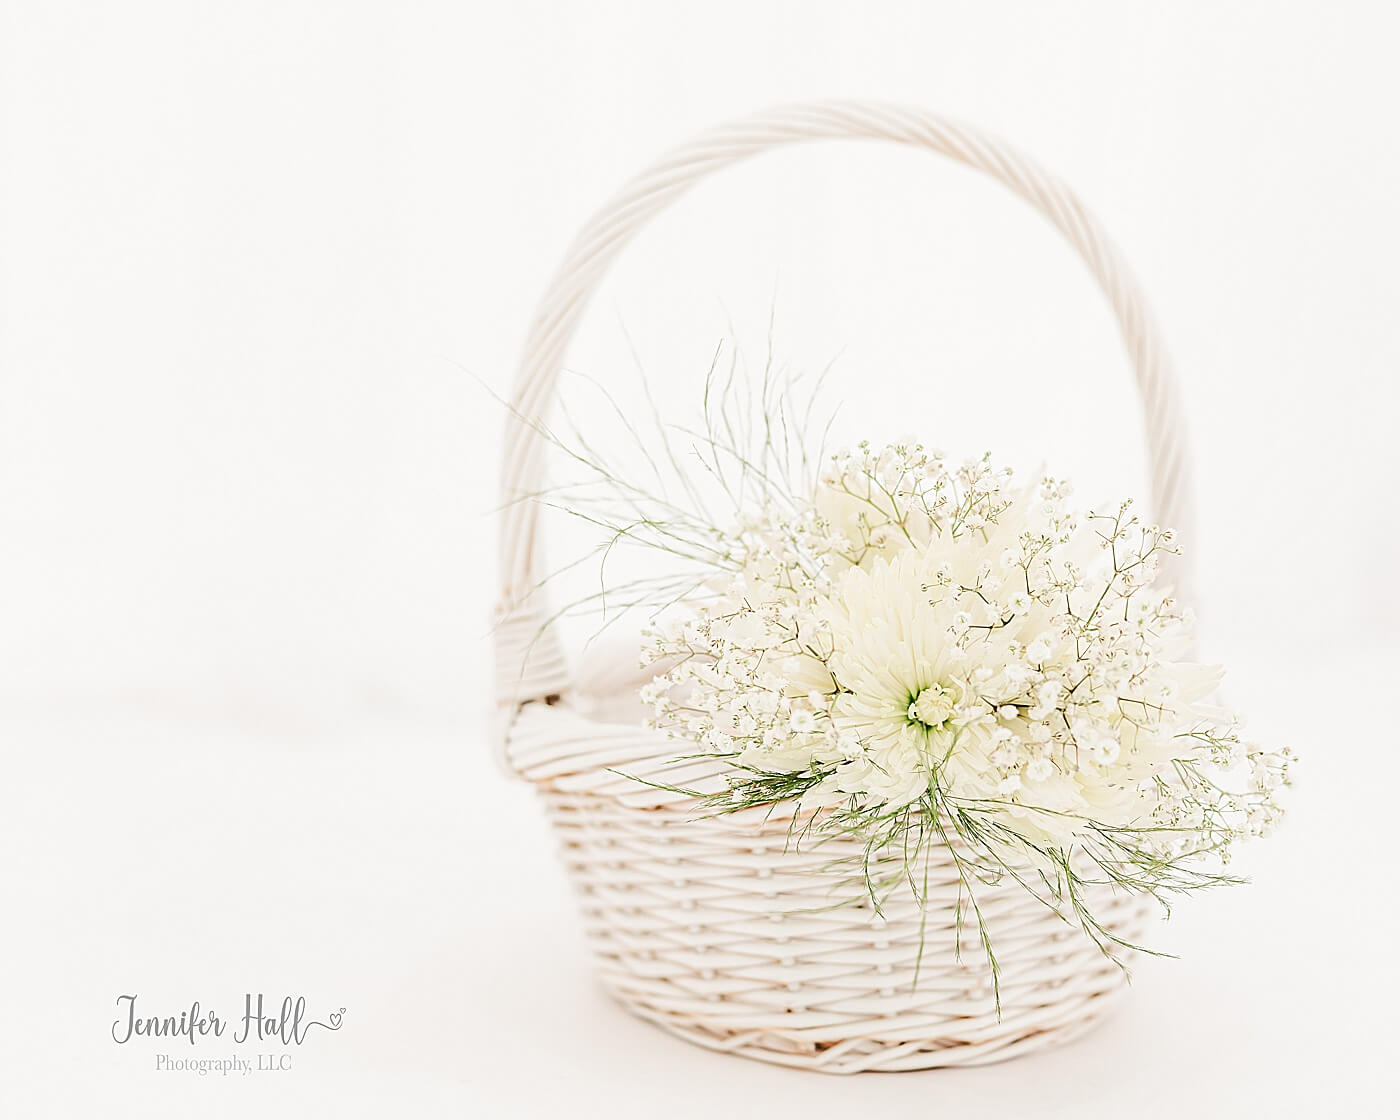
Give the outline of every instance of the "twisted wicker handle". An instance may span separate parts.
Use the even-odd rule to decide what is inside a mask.
[[[512,399],[513,412],[505,438],[501,482],[505,513],[499,555],[502,589],[496,619],[497,682],[502,742],[521,703],[561,693],[567,684],[567,663],[547,621],[550,616],[534,572],[537,507],[527,496],[538,492],[542,477],[542,442],[532,425],[543,420],[576,325],[613,259],[646,222],[703,177],[726,166],[781,145],[813,139],[883,139],[929,149],[991,175],[1043,213],[1081,255],[1112,306],[1129,353],[1145,413],[1153,508],[1160,523],[1189,531],[1189,487],[1185,440],[1177,389],[1155,325],[1133,277],[1103,230],[1066,186],[1000,141],[927,111],[873,103],[827,103],[778,108],[708,131],[635,177],[587,223],[563,259],[533,321]],[[1173,572],[1182,595],[1185,571]]]

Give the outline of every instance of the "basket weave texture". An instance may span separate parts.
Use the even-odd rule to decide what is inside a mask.
[[[678,744],[640,726],[590,717],[590,701],[615,703],[642,683],[633,670],[588,666],[582,681],[560,648],[535,568],[536,507],[523,496],[539,492],[543,449],[532,423],[544,418],[572,332],[611,260],[644,222],[706,173],[776,146],[808,139],[882,139],[923,147],[988,173],[1040,210],[1079,252],[1108,298],[1123,334],[1144,407],[1154,509],[1161,524],[1188,526],[1187,473],[1176,390],[1152,320],[1128,269],[1096,222],[1062,183],[996,140],[923,110],[843,102],[775,110],[711,131],[637,176],[587,224],[565,258],[536,316],[512,400],[503,467],[502,588],[496,623],[498,744],[508,768],[538,787],[561,843],[602,979],[609,990],[637,1014],[699,1045],[785,1065],[837,1073],[980,1065],[1074,1038],[1101,1018],[1125,984],[1125,973],[1083,933],[1014,884],[978,887],[977,899],[1000,965],[998,1014],[989,969],[951,852],[933,853],[924,908],[897,889],[876,913],[851,880],[862,849],[852,841],[828,840],[817,846],[788,844],[790,821],[749,813],[704,819],[694,799],[644,785],[618,773],[703,791],[723,786],[718,760],[673,764]],[[1142,899],[1100,888],[1086,899],[1096,916],[1125,941],[1142,941],[1150,909]],[[1179,594],[1186,573],[1174,572]]]

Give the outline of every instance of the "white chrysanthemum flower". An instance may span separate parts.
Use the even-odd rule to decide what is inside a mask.
[[[1053,478],[1017,491],[985,458],[953,467],[915,447],[862,448],[834,459],[810,498],[748,516],[721,544],[738,569],[690,624],[653,633],[649,657],[678,665],[645,692],[661,726],[734,758],[743,769],[746,798],[808,796],[814,805],[838,802],[875,817],[912,806],[940,816],[959,810],[994,818],[1036,850],[1102,847],[1104,858],[1171,860],[1208,849],[1224,852],[1239,835],[1271,828],[1279,813],[1273,790],[1287,781],[1287,756],[1255,752],[1245,784],[1229,787],[1223,774],[1243,757],[1236,728],[1208,703],[1219,672],[1186,662],[1187,617],[1151,583],[1159,553],[1171,550],[1169,533],[1139,522],[1128,503],[1083,525],[1067,504],[1069,485]]]

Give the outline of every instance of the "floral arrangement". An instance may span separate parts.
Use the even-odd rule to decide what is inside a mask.
[[[1052,477],[1022,485],[988,456],[956,463],[916,443],[872,446],[809,460],[788,400],[765,385],[755,401],[715,392],[713,373],[705,397],[706,427],[667,442],[688,442],[726,510],[717,518],[693,486],[678,499],[626,482],[589,449],[572,452],[603,488],[603,501],[556,503],[609,529],[608,549],[623,539],[688,559],[696,573],[692,583],[641,582],[628,602],[650,607],[642,659],[657,675],[641,692],[656,726],[684,744],[683,755],[711,754],[725,766],[724,791],[697,795],[712,813],[785,806],[802,826],[795,843],[851,835],[863,841],[862,895],[876,907],[900,883],[920,895],[919,863],[937,846],[952,854],[996,978],[996,961],[977,901],[978,885],[1011,880],[1084,929],[1111,957],[1121,943],[1084,902],[1085,886],[1102,882],[1159,898],[1234,880],[1223,871],[1237,842],[1275,827],[1292,756],[1245,741],[1239,721],[1212,703],[1221,671],[1190,660],[1190,616],[1158,582],[1159,563],[1179,550],[1173,530],[1142,521],[1129,500],[1106,512],[1076,513],[1069,483]],[[892,857],[900,871],[881,878]]]

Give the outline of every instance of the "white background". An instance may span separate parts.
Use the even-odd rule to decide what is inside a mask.
[[[1390,782],[1400,623],[1395,505],[1400,226],[1393,18],[1384,4],[296,3],[85,5],[35,1],[0,8],[0,843],[4,864],[0,1101],[7,1115],[532,1115],[692,1115],[975,1107],[990,1115],[1301,1114],[1350,1104],[1365,1114],[1397,1040]],[[623,1015],[591,983],[565,885],[533,797],[491,768],[485,734],[498,404],[534,304],[570,235],[622,178],[701,127],[778,102],[843,95],[916,103],[974,122],[1013,141],[1071,182],[1116,236],[1153,299],[1184,384],[1199,493],[1194,552],[1207,653],[1231,666],[1230,694],[1264,740],[1292,743],[1305,758],[1290,827],[1249,859],[1256,885],[1185,906],[1160,937],[1184,959],[1145,966],[1112,1026],[1064,1051],[981,1071],[830,1082],[694,1051]],[[635,385],[629,335],[651,382],[677,408],[689,404],[717,341],[763,347],[771,312],[778,357],[808,370],[837,358],[832,384],[856,433],[900,434],[1072,475],[1087,497],[1143,492],[1139,421],[1111,319],[1077,260],[1036,215],[989,182],[918,153],[857,144],[788,150],[705,183],[646,232],[622,259],[571,354],[571,367],[616,386]],[[154,1045],[111,1041],[116,995],[134,990],[160,1014],[197,1000],[232,1015],[249,989],[348,1008],[343,1031],[308,1039],[292,1072],[234,1080],[153,1071]]]

